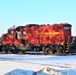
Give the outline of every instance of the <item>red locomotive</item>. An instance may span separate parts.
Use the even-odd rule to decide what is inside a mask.
[[[72,28],[71,24],[65,23],[66,24],[61,23],[63,24],[44,24],[40,25],[36,24],[29,24],[24,26],[20,26],[16,27],[14,26],[8,29],[8,32],[5,34],[3,34],[1,42],[1,50],[7,53],[26,53],[31,51],[31,53],[33,52],[37,52],[37,53],[42,51],[43,54],[47,54],[60,53],[68,53],[69,51],[69,47],[68,47],[72,41],[71,38],[71,26]]]

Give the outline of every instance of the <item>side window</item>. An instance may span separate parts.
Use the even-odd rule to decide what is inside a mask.
[[[15,32],[12,30],[11,29],[10,34],[13,34]]]
[[[64,30],[68,30],[72,28],[69,27],[64,27]]]

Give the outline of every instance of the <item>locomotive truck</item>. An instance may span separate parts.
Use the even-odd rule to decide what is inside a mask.
[[[0,52],[11,53],[35,53],[50,54],[57,54],[55,53],[60,54],[69,53],[76,52],[75,44],[76,43],[72,42],[72,38],[71,31],[72,25],[68,23],[62,23],[58,24],[40,24],[42,25],[36,24],[28,24],[24,26],[19,26],[15,27],[15,26],[12,27],[7,30],[7,33],[3,34],[0,41]]]

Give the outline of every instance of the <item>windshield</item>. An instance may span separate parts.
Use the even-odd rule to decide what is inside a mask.
[[[10,30],[9,33],[12,34],[15,32],[12,30]]]

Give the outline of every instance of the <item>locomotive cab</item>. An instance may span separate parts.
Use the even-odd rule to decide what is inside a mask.
[[[64,35],[65,39],[64,37],[65,41],[64,45],[65,47],[65,51],[68,55],[69,51],[70,45],[72,41],[71,40],[71,28],[72,26],[71,25],[66,23],[64,26]]]

